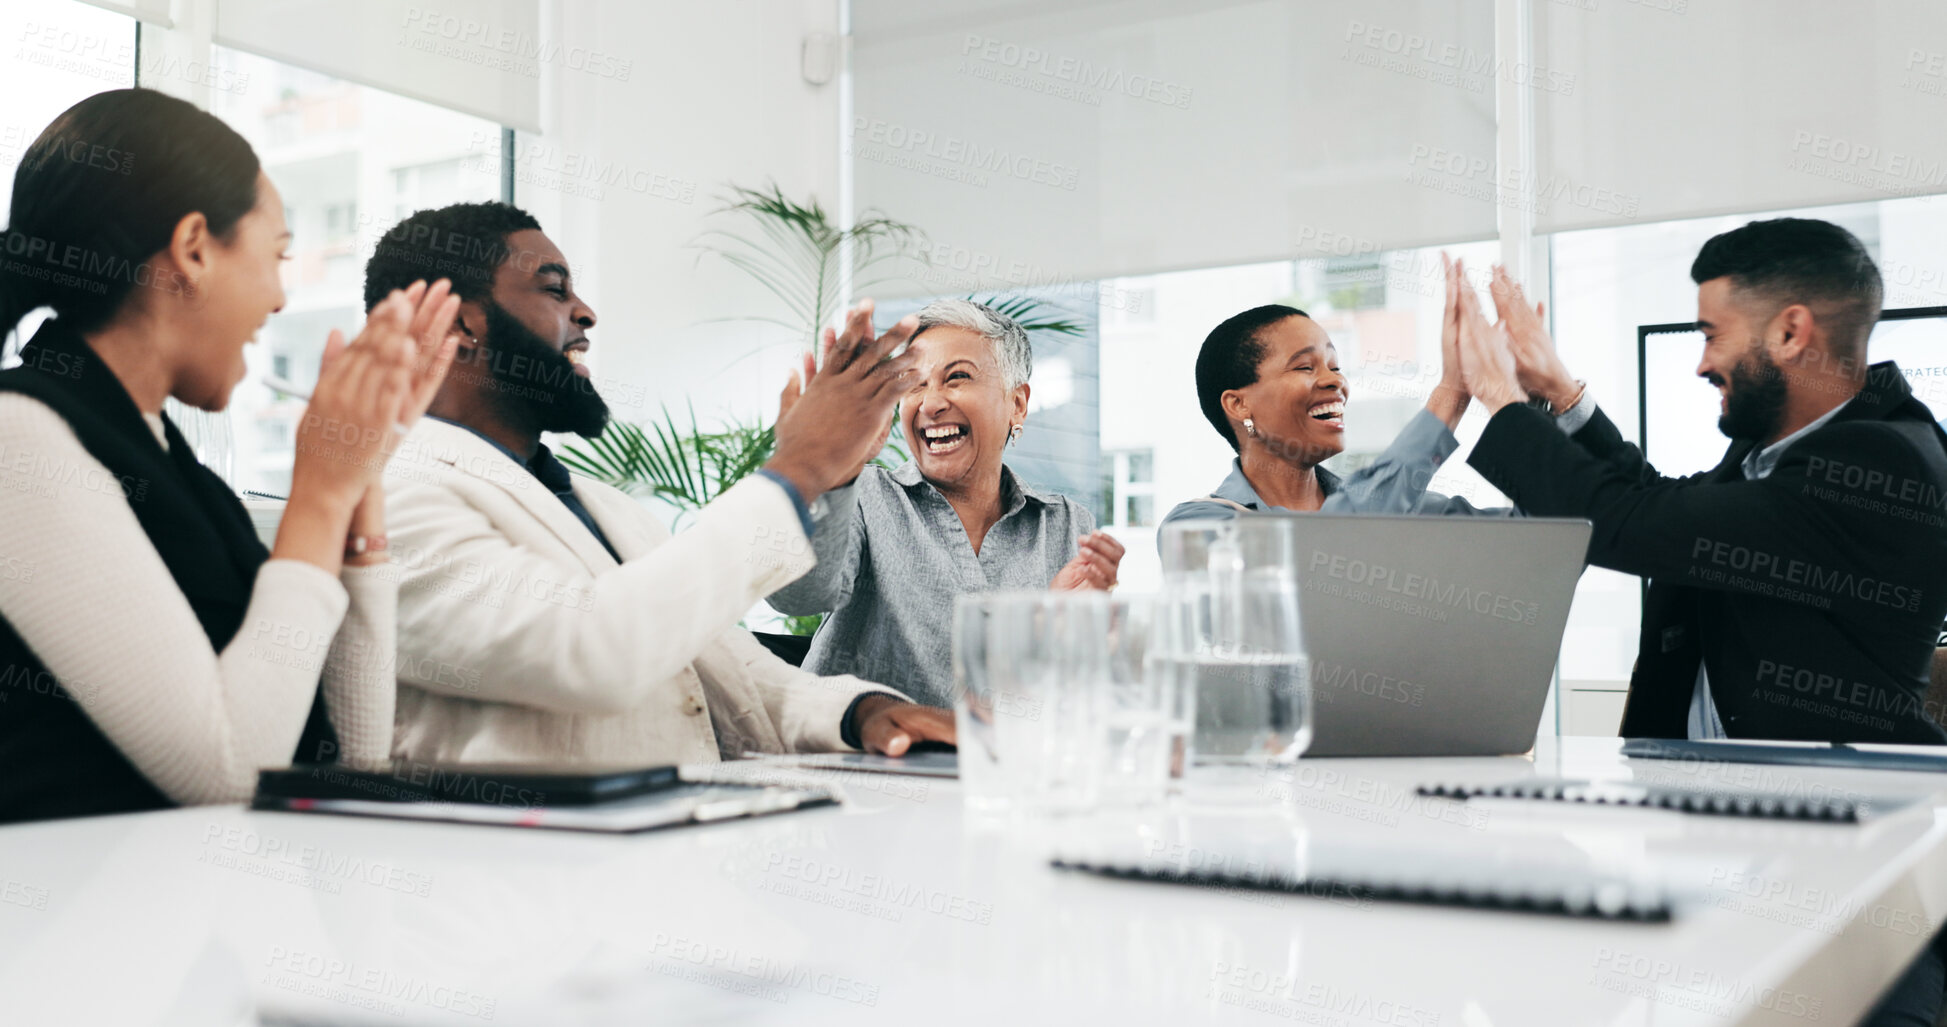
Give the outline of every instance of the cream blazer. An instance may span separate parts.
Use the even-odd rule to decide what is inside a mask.
[[[815,562],[792,503],[777,483],[757,477],[739,483],[701,511],[680,535],[672,536],[649,510],[618,490],[577,475],[572,486],[624,562],[619,564],[558,498],[500,449],[459,426],[424,417],[397,451],[386,472],[388,534],[398,589],[398,697],[394,757],[447,762],[699,763],[758,752],[841,750],[840,717],[860,691],[887,691],[850,676],[818,678],[776,658],[736,623],[759,599],[804,574]]]

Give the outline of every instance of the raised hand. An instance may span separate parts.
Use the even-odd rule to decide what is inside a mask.
[[[875,338],[872,326],[873,303],[867,299],[847,312],[843,333],[826,328],[821,366],[807,359],[800,377],[787,384],[781,395],[774,456],[765,466],[789,479],[807,502],[824,492],[852,480],[884,444],[890,430],[894,403],[916,383],[915,358],[908,353],[893,354],[918,330],[917,318],[909,316]]]
[[[290,493],[274,550],[276,557],[306,560],[335,573],[344,551],[347,531],[370,536],[383,533],[381,475],[406,426],[422,414],[450,364],[455,341],[446,336],[459,304],[444,281],[429,289],[423,281],[393,293],[373,308],[355,340],[349,342],[335,329],[327,339],[316,388],[298,427]]]
[[[415,295],[424,297],[424,284],[416,284],[411,290],[397,291],[373,308],[356,340],[347,344],[342,332],[334,330],[327,339],[318,380],[296,435],[292,495],[307,491],[353,503],[378,479],[397,434],[396,424],[408,398],[413,351],[409,327],[415,312]]]
[[[407,399],[401,411],[400,428],[410,429],[430,405],[454,359],[460,337],[452,328],[461,301],[458,295],[452,294],[450,280],[441,279],[428,288],[419,302],[408,330],[414,341],[415,353]]]
[[[1426,409],[1447,424],[1450,430],[1457,426],[1467,407],[1470,397],[1461,369],[1459,347],[1458,288],[1456,266],[1443,251],[1441,257],[1445,281],[1445,297],[1441,333],[1441,377],[1428,399]]]
[[[1126,551],[1121,543],[1105,532],[1097,531],[1082,538],[1078,544],[1079,554],[1060,569],[1051,583],[1050,590],[1111,590],[1116,587],[1119,562]]]
[[[1508,334],[1504,325],[1489,324],[1481,310],[1475,290],[1465,282],[1464,264],[1456,260],[1453,273],[1459,278],[1457,301],[1458,329],[1458,347],[1463,376],[1470,393],[1492,412],[1497,412],[1504,406],[1525,401],[1527,394],[1519,380]]]
[[[1546,399],[1558,413],[1580,392],[1580,386],[1560,359],[1545,326],[1545,306],[1538,303],[1530,307],[1522,286],[1509,275],[1504,267],[1495,265],[1488,287],[1499,319],[1508,335],[1522,386],[1531,394]]]

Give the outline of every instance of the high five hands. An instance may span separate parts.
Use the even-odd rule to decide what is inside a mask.
[[[1493,414],[1508,404],[1524,402],[1532,396],[1546,400],[1558,414],[1574,401],[1581,388],[1560,359],[1542,321],[1546,310],[1540,303],[1531,307],[1521,286],[1499,266],[1494,266],[1488,287],[1496,307],[1497,320],[1490,323],[1483,312],[1477,294],[1466,279],[1463,261],[1446,262],[1447,288],[1446,324],[1455,335],[1462,379],[1468,392]]]

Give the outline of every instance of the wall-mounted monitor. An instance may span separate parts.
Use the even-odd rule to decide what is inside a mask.
[[[1717,466],[1730,442],[1718,429],[1719,393],[1695,373],[1703,349],[1703,334],[1691,323],[1640,326],[1638,330],[1640,436],[1646,456],[1659,473],[1674,477],[1705,471]],[[1947,306],[1885,310],[1868,343],[1869,362],[1892,360],[1898,364],[1916,395],[1932,409],[1936,420],[1947,421]]]

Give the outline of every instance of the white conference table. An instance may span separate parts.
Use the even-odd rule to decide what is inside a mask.
[[[1175,886],[1101,878],[1046,866],[1048,827],[1003,829],[964,817],[955,781],[847,775],[845,807],[625,837],[201,808],[0,828],[0,1023],[132,1024],[1151,1023],[1301,1023],[1403,1027],[1853,1023],[1947,917],[1947,776],[1623,761],[1616,739],[1547,739],[1531,758],[1304,761],[1288,781],[1233,772],[1194,782],[1192,806],[1150,821],[1153,836],[1189,845],[1240,830],[1302,846],[1351,839],[1417,852],[1432,866],[1455,852],[1570,853],[1600,865],[1646,867],[1687,896],[1670,923],[1639,923]],[[1861,825],[1745,820],[1641,809],[1495,801],[1461,806],[1412,794],[1419,782],[1501,782],[1534,775],[1728,783],[1808,794],[1911,798],[1912,804]]]

